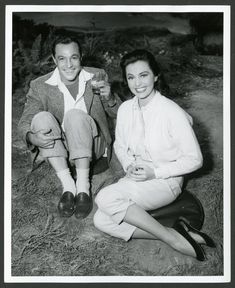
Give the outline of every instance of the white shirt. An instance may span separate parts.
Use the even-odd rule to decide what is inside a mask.
[[[58,86],[58,89],[63,93],[64,97],[64,115],[71,109],[79,109],[87,113],[87,111],[84,99],[84,94],[86,86],[86,82],[90,80],[94,75],[95,74],[87,72],[83,69],[80,71],[78,81],[78,85],[79,87],[77,96],[75,100],[65,85],[61,80],[58,68],[56,68],[53,73],[52,75],[45,83],[55,86]],[[64,121],[63,119],[62,125],[63,131],[64,129]]]
[[[202,156],[200,148],[192,127],[192,117],[188,114],[174,102],[163,96],[157,91],[155,95],[149,104],[142,108],[145,130],[144,145],[152,160],[156,177],[157,178],[166,179],[170,177],[175,177],[182,176],[196,170],[202,166]],[[118,158],[122,164],[124,171],[135,160],[129,151],[130,149],[131,137],[133,137],[132,128],[135,123],[133,123],[133,112],[138,104],[138,100],[136,96],[132,99],[124,102],[119,108],[117,117],[116,136],[114,148]]]
[[[145,124],[147,115],[146,115],[144,107],[140,108],[137,100],[135,103],[133,103],[132,116],[132,129],[130,129],[128,153],[131,157],[134,157],[136,161],[140,164],[140,162],[147,161],[148,163],[145,164],[150,164],[149,162],[153,162],[149,154],[145,144],[145,132],[146,126]]]

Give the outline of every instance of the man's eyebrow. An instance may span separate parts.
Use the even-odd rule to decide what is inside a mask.
[[[71,57],[76,56],[80,57],[80,54],[79,53],[75,53],[71,55]],[[66,55],[59,55],[61,54],[57,55],[57,57],[66,57]]]

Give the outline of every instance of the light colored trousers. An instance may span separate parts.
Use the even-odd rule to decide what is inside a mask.
[[[129,224],[123,221],[127,210],[130,205],[136,204],[147,211],[156,209],[164,206],[174,201],[181,192],[182,184],[183,180],[171,178],[167,179],[155,179],[141,182],[137,182],[125,176],[116,183],[106,187],[99,192],[95,200],[98,207],[98,209],[94,216],[94,224],[96,228],[112,236],[120,238],[126,241],[130,239],[136,228],[136,227]]]
[[[39,148],[40,154],[43,158],[56,157],[63,157],[68,158],[68,153],[70,160],[87,157],[94,159],[98,159],[104,154],[105,150],[105,140],[102,134],[98,130],[97,126],[94,120],[87,114],[81,110],[77,109],[70,109],[66,114],[64,118],[64,132],[56,119],[51,113],[46,111],[40,112],[33,117],[31,124],[31,131],[34,133],[43,129],[51,130],[50,134],[56,136],[61,135],[62,140],[56,140],[54,147],[49,149]]]

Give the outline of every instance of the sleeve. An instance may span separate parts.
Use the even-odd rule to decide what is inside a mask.
[[[114,118],[118,117],[117,116],[117,112],[119,108],[122,103],[122,102],[118,95],[115,93],[113,96],[116,102],[114,106],[111,107],[109,106],[107,101],[101,101],[103,102],[103,106],[105,110],[109,117]]]
[[[31,122],[34,116],[38,113],[45,110],[44,109],[44,108],[41,100],[36,86],[34,82],[35,81],[31,81],[29,90],[26,96],[26,101],[24,109],[20,120],[18,126],[18,131],[28,149],[32,150],[34,147],[33,145],[29,145],[29,143],[27,143],[26,137],[27,133],[31,131]]]
[[[122,103],[122,102],[118,95],[116,93],[112,95],[115,100],[115,105],[111,106],[109,106],[108,101],[104,101],[104,100],[102,101],[104,109],[108,115],[108,116],[112,118],[116,118],[117,117],[117,113],[119,108]],[[106,70],[101,69],[102,73],[105,73],[106,75],[106,80],[108,83],[108,76],[106,72],[104,71]]]
[[[126,173],[127,167],[135,160],[127,154],[127,133],[128,133],[125,128],[127,127],[128,116],[129,117],[130,117],[130,113],[128,113],[122,109],[123,107],[121,106],[117,114],[117,122],[116,126],[115,135],[114,149],[118,159],[122,165],[123,168]]]
[[[172,115],[167,126],[168,126],[168,132],[172,140],[179,149],[180,157],[174,161],[162,164],[157,168],[154,169],[156,178],[163,178],[165,179],[171,177],[183,176],[184,175],[192,172],[202,167],[203,163],[203,159],[199,144],[196,137],[191,125],[192,123],[192,119],[186,112],[181,109],[176,109]]]

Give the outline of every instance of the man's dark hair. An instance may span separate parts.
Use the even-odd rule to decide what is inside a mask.
[[[78,40],[77,39],[77,38],[70,36],[61,36],[61,35],[55,39],[52,45],[52,54],[54,58],[55,56],[55,51],[56,45],[61,44],[65,44],[76,43],[78,46],[80,57],[82,56],[82,51],[81,46]]]

